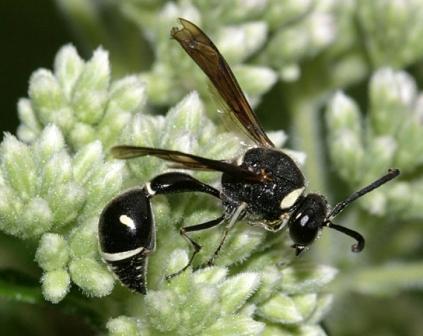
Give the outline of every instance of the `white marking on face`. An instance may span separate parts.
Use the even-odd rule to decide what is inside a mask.
[[[148,183],[145,183],[145,188],[148,194],[152,196],[156,194],[156,190],[155,192],[151,187],[151,183],[150,182],[146,182]]]
[[[136,228],[134,221],[129,216],[125,215],[121,215],[119,218],[120,223],[128,227],[132,230],[135,230]]]
[[[140,247],[135,249],[127,251],[114,253],[107,253],[103,252],[101,253],[104,260],[105,259],[107,261],[119,261],[127,259],[139,253],[145,248],[142,247]]]
[[[302,217],[300,221],[300,225],[304,227],[306,225],[309,220],[309,217],[310,216],[306,215]]]
[[[304,191],[305,187],[303,187],[294,190],[287,195],[281,200],[280,204],[280,208],[283,209],[287,209],[293,206]]]

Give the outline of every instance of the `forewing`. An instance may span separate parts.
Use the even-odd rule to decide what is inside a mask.
[[[198,65],[208,77],[211,81],[221,97],[228,106],[230,111],[242,125],[255,142],[261,146],[268,147],[275,147],[259,124],[257,118],[248,102],[239,85],[229,66],[214,44],[201,29],[189,21],[184,19],[180,19],[183,29],[173,28],[171,32],[171,36],[176,39],[188,54]]]
[[[153,148],[121,145],[113,147],[111,151],[114,157],[120,159],[128,159],[146,156],[154,156],[164,160],[176,163],[178,168],[183,168],[195,170],[209,170],[222,172],[230,174],[232,176],[252,181],[260,182],[264,179],[262,176],[228,162],[224,161],[214,160],[201,157],[177,151]]]
[[[230,107],[226,103],[211,82],[209,81],[208,85],[210,94],[219,114],[220,119],[224,128],[231,133],[235,133],[238,138],[248,146],[251,147],[251,142],[256,143],[256,139],[252,136],[235,116]]]

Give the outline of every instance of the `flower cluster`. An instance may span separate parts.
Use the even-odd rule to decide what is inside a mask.
[[[143,73],[143,77],[149,84],[149,98],[152,103],[169,105],[176,102],[187,89],[197,88],[202,94],[207,91],[202,75],[192,67],[192,61],[185,57],[181,57],[183,51],[168,38],[169,27],[174,26],[178,17],[188,18],[205,29],[233,68],[236,75],[245,91],[254,103],[258,102],[261,96],[271,88],[278,78],[289,81],[298,79],[301,75],[300,63],[328,48],[335,40],[338,23],[345,15],[338,17],[337,13],[342,12],[344,5],[337,5],[335,1],[284,1],[251,1],[247,3],[236,0],[224,2],[206,1],[185,1],[157,2],[148,5],[139,1],[127,1],[120,4],[121,12],[139,27],[152,46],[155,57],[150,71]],[[180,75],[188,72],[189,76]],[[167,96],[161,93],[167,91]],[[175,66],[175,59],[179,60]]]
[[[359,107],[354,101],[343,93],[339,92],[334,96],[328,107],[327,120],[329,133],[328,142],[332,161],[340,175],[352,186],[356,188],[365,181],[371,181],[380,176],[390,167],[397,167],[406,175],[416,173],[423,162],[423,132],[422,119],[423,95],[417,89],[417,85],[411,76],[402,71],[395,71],[389,68],[385,68],[378,71],[372,76],[369,87],[369,103],[368,118],[362,121]],[[376,190],[366,197],[366,201],[362,203],[371,213],[381,216],[386,215],[388,211],[398,219],[420,219],[422,215],[423,200],[421,190],[423,183],[422,177],[418,175],[411,180],[388,185],[381,190]]]
[[[228,275],[228,268],[215,266],[193,272],[186,272],[164,285],[162,290],[148,292],[143,305],[138,302],[131,306],[138,318],[119,317],[109,320],[107,327],[111,335],[161,334],[166,335],[324,335],[324,332],[318,324],[327,312],[332,302],[332,295],[322,292],[323,287],[332,280],[336,272],[333,268],[326,266],[315,266],[304,264],[288,265],[282,268],[268,262],[275,262],[278,256],[274,253],[259,253],[251,258],[246,265],[241,265],[236,275]],[[188,256],[183,250],[175,250],[171,255],[166,270],[169,274],[180,269],[188,261]]]
[[[47,299],[54,302],[61,300],[67,293],[70,283],[70,278],[84,289],[97,291],[99,281],[108,283],[108,290],[98,290],[97,295],[104,295],[112,289],[113,280],[103,265],[92,258],[97,255],[96,224],[98,213],[107,201],[122,188],[124,167],[123,162],[113,161],[105,161],[101,143],[97,141],[84,146],[73,155],[67,151],[62,133],[56,125],[48,125],[37,138],[30,146],[7,134],[1,145],[0,171],[1,189],[0,215],[2,231],[24,239],[40,239],[36,260],[45,272],[42,279],[44,294]],[[95,269],[97,274],[91,278],[91,284],[77,280],[82,274],[87,275]],[[90,257],[89,272],[83,272],[76,266],[85,263],[83,257]]]
[[[391,66],[397,68],[406,66],[421,58],[423,52],[423,48],[420,42],[423,36],[423,24],[419,18],[423,13],[423,7],[421,2],[417,0],[403,1],[405,0],[391,1],[387,2],[382,0],[378,0],[370,2],[363,0],[357,0],[357,15],[360,25],[362,37],[364,41],[368,59],[374,68],[382,66]]]
[[[20,238],[39,241],[34,258],[43,271],[41,279],[43,296],[54,304],[64,299],[74,284],[88,297],[109,296],[117,282],[101,259],[98,248],[97,226],[99,214],[106,203],[122,190],[135,184],[141,184],[169,167],[157,158],[141,158],[126,162],[110,159],[105,149],[115,142],[172,149],[214,158],[235,158],[246,148],[239,136],[221,131],[206,116],[204,105],[196,92],[188,94],[164,116],[145,114],[142,108],[145,87],[134,76],[110,82],[107,55],[103,50],[97,50],[88,62],[82,61],[72,46],[66,46],[57,55],[54,74],[47,70],[38,70],[31,78],[29,99],[20,100],[19,110],[22,123],[18,132],[19,139],[8,133],[0,146],[0,206],[1,230]],[[292,260],[293,252],[284,234],[272,234],[241,222],[234,227],[214,267],[194,271],[190,269],[168,282],[164,280],[166,275],[179,270],[188,260],[191,247],[178,234],[179,226],[197,224],[222,214],[221,206],[207,197],[188,194],[177,198],[154,198],[153,205],[157,230],[157,250],[149,257],[148,278],[149,293],[144,299],[136,294],[119,296],[119,290],[110,295],[126,302],[125,315],[108,320],[107,327],[111,334],[145,334],[192,335],[200,333],[206,335],[232,334],[236,335],[283,334],[289,332],[300,335],[323,332],[318,324],[331,305],[331,296],[324,293],[324,286],[334,278],[336,272],[332,267],[298,263]],[[209,258],[221,239],[222,227],[192,235],[203,247],[193,265],[198,266]],[[212,172],[195,172],[196,177],[215,185],[219,176]],[[287,138],[283,131],[268,134],[280,148]],[[288,150],[298,161],[304,160],[303,155]]]
[[[144,84],[135,76],[129,76],[111,83],[108,53],[100,48],[95,51],[90,61],[84,62],[79,56],[73,46],[69,45],[62,48],[55,57],[54,72],[44,69],[37,70],[31,77],[29,88],[29,99],[20,99],[18,106],[18,111],[21,124],[17,132],[20,139],[26,142],[32,142],[37,138],[45,126],[52,123],[59,127],[71,149],[76,150],[95,140],[100,140],[105,148],[115,143],[123,128],[129,121],[132,115],[142,107],[146,97]]]

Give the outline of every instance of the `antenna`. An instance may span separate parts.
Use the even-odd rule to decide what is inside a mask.
[[[381,177],[360,190],[353,193],[343,201],[339,202],[325,218],[324,225],[330,228],[334,229],[347,235],[353,238],[358,242],[351,247],[353,252],[358,252],[362,251],[365,245],[365,240],[363,236],[358,232],[336,224],[332,223],[332,219],[336,217],[341,211],[350,204],[357,199],[388,182],[398,176],[400,173],[399,169],[390,168],[387,173]]]
[[[361,252],[364,248],[365,244],[365,240],[363,236],[359,233],[358,232],[339,225],[337,225],[328,220],[328,221],[325,222],[325,225],[330,228],[334,229],[347,235],[355,239],[358,242],[351,246],[351,250],[356,253]]]
[[[386,183],[399,175],[400,173],[399,169],[392,169],[392,168],[388,170],[388,173],[373,182],[360,190],[353,193],[346,199],[336,204],[336,205],[327,217],[327,220],[332,219],[336,216],[347,206],[357,199],[375,189]]]

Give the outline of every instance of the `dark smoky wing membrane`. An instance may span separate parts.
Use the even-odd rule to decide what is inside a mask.
[[[275,147],[260,125],[256,116],[248,102],[227,62],[220,53],[218,49],[202,30],[192,23],[184,19],[180,19],[183,29],[173,28],[171,32],[171,36],[176,39],[187,53],[197,64],[208,77],[228,108],[223,110],[233,115],[238,121],[257,145],[270,148]]]
[[[145,147],[121,145],[112,148],[111,151],[114,157],[120,159],[130,159],[145,156],[154,156],[164,160],[172,162],[178,165],[178,168],[181,168],[195,170],[206,170],[222,172],[254,182],[261,182],[263,177],[259,174],[252,172],[247,169],[239,167],[228,161],[215,160],[209,159],[194,155],[177,151]]]

